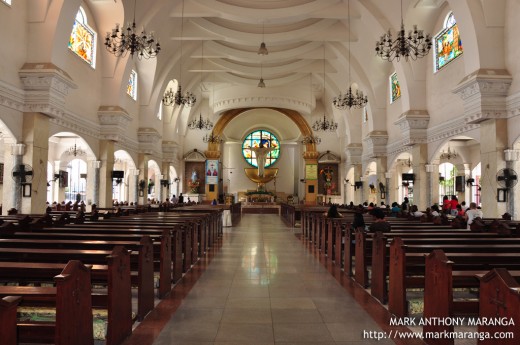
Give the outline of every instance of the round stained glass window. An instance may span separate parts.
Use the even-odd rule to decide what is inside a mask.
[[[275,163],[279,157],[280,151],[280,144],[278,140],[275,135],[268,131],[264,130],[258,130],[247,135],[242,145],[242,149],[243,155],[247,163],[255,167],[258,167],[255,151],[250,148],[273,148],[273,150],[269,151],[266,157],[264,167],[268,167]]]

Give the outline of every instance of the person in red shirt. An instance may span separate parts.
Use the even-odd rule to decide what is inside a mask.
[[[448,196],[446,194],[443,198],[442,209],[443,213],[448,214],[450,213],[451,207],[451,201],[450,201]]]
[[[458,215],[457,214],[457,205],[459,205],[458,199],[456,195],[452,195],[451,198],[450,204],[451,214],[454,216]]]

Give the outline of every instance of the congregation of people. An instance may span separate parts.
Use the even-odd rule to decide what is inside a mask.
[[[442,205],[435,204],[423,211],[418,209],[417,205],[411,204],[408,197],[404,197],[402,203],[394,202],[390,205],[386,205],[383,200],[379,206],[372,202],[356,205],[352,202],[348,205],[341,206],[343,208],[355,211],[352,227],[356,229],[361,228],[369,232],[391,232],[391,224],[385,219],[388,217],[399,217],[424,219],[430,221],[442,223],[444,219],[456,219],[466,225],[467,229],[470,229],[472,223],[479,218],[483,218],[483,213],[480,207],[475,202],[471,202],[468,207],[465,201],[459,201],[456,195],[449,196],[444,195]],[[334,218],[343,217],[338,210],[338,205],[331,205],[327,213],[327,217]],[[373,218],[367,226],[365,222],[364,213]]]

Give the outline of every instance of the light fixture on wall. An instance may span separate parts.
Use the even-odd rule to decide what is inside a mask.
[[[355,93],[352,92],[350,76],[351,76],[351,58],[350,60],[351,52],[351,34],[350,36],[351,30],[350,4],[350,0],[348,2],[348,61],[348,91],[343,94],[341,94],[333,99],[333,105],[338,109],[343,110],[347,108],[361,108],[366,105],[368,101],[367,97],[363,95],[363,91],[356,90]]]
[[[157,56],[161,49],[159,41],[154,38],[153,32],[147,34],[143,27],[141,33],[137,33],[135,19],[136,7],[137,0],[134,0],[134,6],[133,21],[127,25],[124,29],[120,28],[118,23],[111,33],[107,32],[104,44],[109,52],[113,54],[117,57],[125,57],[129,52],[133,59],[134,54],[137,55],[138,59],[145,59],[154,58]]]
[[[332,120],[328,120],[326,116],[325,111],[323,115],[323,120],[318,120],[313,124],[312,129],[315,131],[335,131],[338,127],[338,123],[337,123]],[[325,44],[323,41],[323,100],[325,99],[326,95],[326,82],[325,77],[326,79],[325,66]],[[322,103],[325,105],[325,102]]]
[[[259,48],[258,53],[260,55],[268,55],[268,51],[266,47],[266,45],[264,41],[264,25],[265,23],[263,21],[262,26],[262,41]]]
[[[175,94],[174,99],[175,104],[180,105],[187,107],[192,107],[196,102],[196,98],[194,94],[188,91],[183,95],[182,90],[182,70],[183,48],[183,35],[184,13],[184,0],[182,1],[181,20],[181,39],[180,46],[179,69],[179,73],[180,79],[177,90]]]
[[[450,146],[448,146],[448,150],[446,151],[442,151],[440,155],[440,159],[445,160],[450,160],[458,157],[458,153],[454,151],[451,151]]]
[[[223,140],[220,136],[216,135],[212,132],[208,135],[207,133],[203,138],[203,142],[206,143],[219,144],[223,142]]]
[[[68,154],[74,156],[74,157],[78,156],[82,156],[86,154],[86,151],[84,150],[80,147],[76,145],[76,141],[73,146],[72,146],[67,150]]]
[[[416,60],[425,56],[428,54],[432,46],[432,37],[428,34],[424,35],[423,30],[418,30],[416,25],[413,26],[413,30],[410,30],[407,35],[404,27],[402,1],[401,2],[401,27],[397,34],[397,38],[393,39],[390,29],[386,33],[381,36],[380,41],[376,42],[375,54],[384,60],[393,61],[395,58],[398,62],[402,57],[407,61],[409,59]]]
[[[411,168],[412,166],[411,158],[409,156],[408,159],[402,160],[401,163],[402,166],[407,166],[405,167]]]

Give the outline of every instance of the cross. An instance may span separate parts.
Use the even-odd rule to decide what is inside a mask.
[[[491,298],[489,302],[496,305],[496,316],[499,316],[499,309],[500,307],[504,309],[505,311],[507,308],[505,302],[500,300],[499,297],[499,290],[500,289],[496,288],[496,298]]]
[[[120,274],[120,279],[123,279],[123,274],[126,269],[126,265],[121,257],[120,262],[120,264],[118,270],[119,276]]]
[[[75,299],[76,304],[80,304],[80,295],[79,280],[77,277],[76,280],[75,288],[72,292],[72,295]]]
[[[150,261],[150,251],[148,246],[145,246],[144,249],[145,249],[144,254],[145,261],[148,262]]]
[[[20,179],[20,183],[25,183],[26,181],[26,176],[32,176],[34,172],[30,171],[26,171],[25,169],[25,165],[24,164],[20,164],[19,167],[19,171],[14,171],[13,173],[13,177],[19,177]]]

